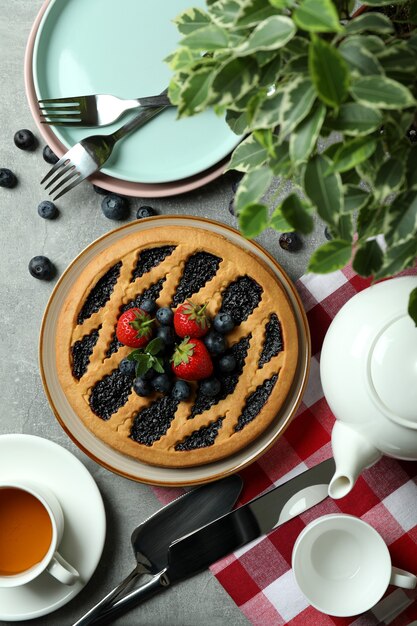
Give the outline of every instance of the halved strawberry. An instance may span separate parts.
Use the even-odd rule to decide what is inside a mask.
[[[201,305],[197,305],[188,300],[188,301],[178,307],[174,314],[174,325],[175,331],[178,336],[183,338],[187,336],[192,337],[202,337],[207,333],[210,327],[210,320],[205,311],[208,303]]]
[[[152,326],[153,321],[148,314],[140,308],[134,307],[124,312],[119,318],[116,330],[116,336],[119,341],[125,345],[134,348],[140,348],[146,345],[152,336]]]
[[[172,359],[172,369],[177,377],[185,380],[194,381],[210,377],[213,372],[213,364],[207,349],[202,341],[194,338],[186,337],[176,348]]]

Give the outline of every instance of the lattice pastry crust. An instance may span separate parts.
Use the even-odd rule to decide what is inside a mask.
[[[58,321],[56,344],[56,362],[60,383],[74,411],[94,434],[113,448],[149,464],[170,467],[183,467],[204,464],[229,456],[258,437],[273,421],[290,391],[297,365],[298,349],[297,329],[293,310],[278,279],[259,259],[220,235],[194,227],[159,227],[131,234],[96,256],[79,276],[65,302]],[[230,350],[236,356],[239,366],[236,374],[225,376],[220,397],[209,400],[200,394],[196,382],[190,400],[177,403],[170,397],[155,393],[147,398],[138,397],[131,388],[131,382],[118,369],[118,364],[131,350],[115,341],[115,327],[122,307],[137,306],[143,296],[156,298],[158,306],[177,305],[188,297],[198,304],[209,300],[208,313],[213,317],[221,309],[231,312],[238,324],[227,337]]]

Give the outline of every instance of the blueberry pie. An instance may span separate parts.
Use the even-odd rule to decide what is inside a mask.
[[[56,356],[57,370],[62,389],[75,412],[93,434],[114,449],[148,464],[169,467],[188,467],[209,463],[229,456],[246,446],[261,434],[275,419],[291,389],[298,361],[298,335],[294,311],[276,275],[254,255],[222,236],[197,227],[159,226],[128,235],[93,257],[74,284],[62,308],[57,325]],[[170,377],[172,383],[159,387],[143,380],[153,392],[142,396],[135,392],[135,370],[126,359],[133,349],[120,343],[116,336],[117,321],[123,312],[153,300],[158,307],[153,316],[156,329],[169,327],[172,317],[169,312],[188,300],[197,305],[207,304],[206,311],[212,322],[217,316],[216,328],[224,333],[225,345],[220,353],[213,356],[214,377],[220,384],[208,379],[178,384],[170,369],[169,350],[165,354],[165,372],[159,376]]]

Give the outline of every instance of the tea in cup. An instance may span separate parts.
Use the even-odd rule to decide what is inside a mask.
[[[409,589],[416,588],[417,576],[392,566],[389,551],[383,539],[373,527],[360,519],[353,516],[340,514],[330,514],[314,520],[301,532],[294,545],[292,557],[292,566],[297,584],[313,607],[326,614],[341,617],[355,616],[372,608],[383,596],[389,584]]]
[[[63,584],[72,585],[79,579],[79,573],[59,553],[57,549],[62,537],[64,526],[64,518],[62,509],[55,495],[46,487],[23,481],[0,483],[0,587],[14,587],[28,583],[46,570]]]

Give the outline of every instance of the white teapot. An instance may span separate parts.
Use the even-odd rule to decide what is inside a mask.
[[[336,315],[329,328],[322,347],[320,367],[321,379],[325,396],[336,420],[332,433],[332,447],[337,470],[329,486],[329,495],[334,498],[341,498],[350,491],[362,470],[374,464],[383,454],[402,460],[417,460],[417,328],[407,312],[409,294],[417,285],[417,275],[391,279],[367,288],[350,299]]]

